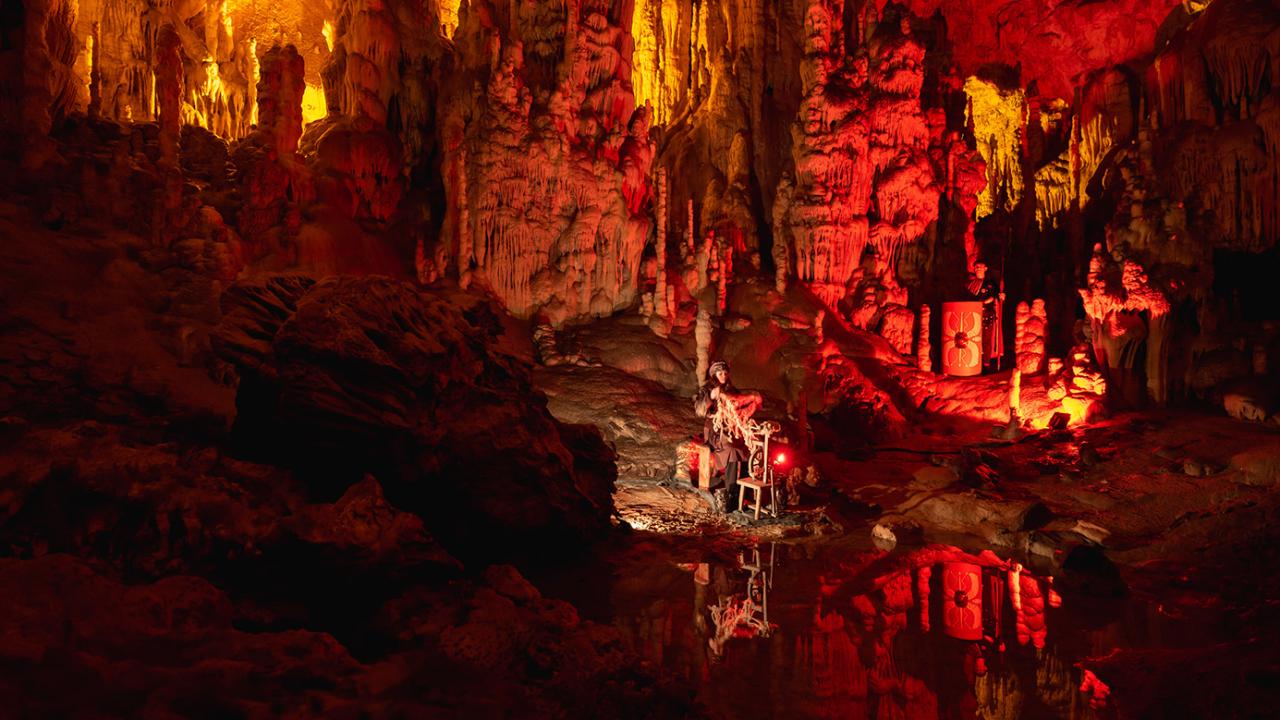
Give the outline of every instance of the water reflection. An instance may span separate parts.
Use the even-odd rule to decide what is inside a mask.
[[[776,544],[772,544],[767,552],[768,566],[763,563],[760,547],[739,554],[737,565],[738,575],[746,574],[745,587],[741,592],[721,595],[714,605],[707,607],[713,632],[707,643],[714,659],[722,659],[725,645],[731,638],[769,637],[774,626],[769,623],[768,602]],[[700,563],[694,569],[694,584],[711,585],[711,566],[707,563]]]
[[[614,622],[651,661],[687,676],[700,687],[700,698],[712,709],[733,717],[920,718],[1092,717],[1105,706],[1106,686],[1074,666],[1081,656],[1064,657],[1064,642],[1055,636],[1053,621],[1062,603],[1050,576],[1035,573],[986,551],[975,554],[945,545],[889,554],[867,552],[832,558],[806,547],[766,545],[744,551],[727,562],[676,564],[625,577],[615,589],[615,607],[636,610]],[[655,587],[669,587],[666,598],[654,597]]]

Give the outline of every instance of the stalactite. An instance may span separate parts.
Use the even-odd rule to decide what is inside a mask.
[[[1072,152],[1069,148],[1060,156],[1037,170],[1034,177],[1036,197],[1036,217],[1041,230],[1057,227],[1061,214],[1077,206],[1076,183],[1071,163]]]
[[[650,103],[654,108],[654,123],[663,125],[669,120],[671,108],[664,102],[662,69],[660,41],[662,29],[662,5],[657,2],[639,0],[635,3],[630,29],[634,44],[631,81],[637,104]]]
[[[1274,31],[1275,9],[1264,3],[1236,2],[1211,5],[1197,21],[1193,33],[1210,31],[1215,25],[1229,27],[1232,31],[1211,34],[1191,47],[1198,48],[1211,85],[1210,91],[1230,117],[1243,118],[1252,116],[1269,89],[1267,79],[1278,49]],[[1274,88],[1275,76],[1271,75],[1270,85]]]
[[[1250,122],[1233,124],[1222,128],[1198,129],[1182,139],[1172,153],[1170,180],[1172,194],[1212,220],[1207,228],[1217,246],[1260,253],[1274,244],[1280,233],[1276,208],[1280,193],[1273,181],[1276,176],[1275,152],[1266,150],[1267,135]]]
[[[1077,126],[1077,133],[1073,140],[1073,150],[1077,165],[1075,169],[1075,188],[1073,194],[1078,204],[1082,209],[1089,199],[1085,189],[1100,167],[1104,159],[1114,146],[1116,141],[1111,119],[1104,115],[1099,115]]]
[[[795,255],[794,274],[831,307],[845,297],[851,277],[868,243],[892,265],[905,245],[915,243],[937,217],[938,200],[944,185],[936,176],[930,141],[941,140],[941,124],[934,131],[921,106],[924,47],[913,38],[909,17],[904,17],[895,34],[881,32],[870,59],[861,48],[845,48],[841,3],[810,2],[806,16],[804,53],[801,69],[804,97],[791,135],[795,177],[777,192],[789,202],[789,239]],[[873,196],[879,219],[873,228],[869,219]],[[911,331],[906,329],[906,344],[909,350]]]
[[[452,39],[459,25],[459,9],[463,0],[441,0],[438,4],[439,22],[441,30],[445,37]]]
[[[995,84],[975,77],[965,80],[964,89],[968,99],[968,118],[987,168],[987,185],[978,198],[977,217],[981,218],[991,214],[1000,206],[1010,209],[1017,205],[1022,196],[1023,186],[1021,159],[1023,146],[1022,137],[1027,109],[1024,91],[1020,89],[1004,89]]]

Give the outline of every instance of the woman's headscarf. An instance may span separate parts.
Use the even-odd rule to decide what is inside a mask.
[[[717,371],[724,370],[727,374],[730,370],[729,365],[726,361],[721,360],[712,363],[707,371],[706,381],[709,383],[714,382]]]

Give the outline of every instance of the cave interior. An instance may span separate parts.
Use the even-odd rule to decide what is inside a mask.
[[[1270,716],[1280,704],[1280,379],[1280,145],[1280,2],[1258,0],[5,0],[0,21],[0,704],[15,717],[1245,718]]]

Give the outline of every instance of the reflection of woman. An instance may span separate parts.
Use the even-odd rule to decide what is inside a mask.
[[[713,452],[715,460],[715,472],[725,471],[725,485],[731,499],[735,490],[740,473],[739,464],[747,460],[747,449],[741,438],[734,438],[717,429],[715,419],[717,412],[736,412],[743,418],[750,417],[761,404],[761,396],[756,392],[742,393],[730,383],[728,363],[718,360],[708,368],[707,378],[695,399],[695,410],[698,415],[706,418],[704,425],[704,440]]]

